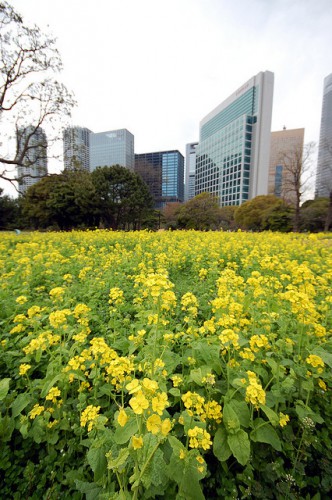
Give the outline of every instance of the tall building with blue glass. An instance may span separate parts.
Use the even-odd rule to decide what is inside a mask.
[[[254,76],[229,97],[206,116],[200,123],[200,137],[196,152],[195,194],[203,192],[209,192],[219,197],[221,206],[230,205],[239,205],[248,200],[268,192],[268,185],[270,142],[273,97],[274,77],[273,72],[265,71]]]
[[[135,154],[135,172],[139,174],[149,188],[149,190],[155,201],[155,208],[163,208],[167,203],[178,202],[183,202],[184,198],[184,156],[177,150],[165,151],[139,154]]]
[[[120,129],[111,131],[90,134],[90,171],[94,170],[98,167],[118,165],[125,167],[133,171],[134,169],[134,136],[126,129]]]

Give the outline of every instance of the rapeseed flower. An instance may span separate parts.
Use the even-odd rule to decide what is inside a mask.
[[[144,395],[141,389],[136,394],[136,396],[132,397],[129,402],[129,404],[132,408],[135,414],[140,415],[144,412],[143,411],[149,408],[149,402]]]
[[[195,426],[193,429],[189,429],[188,432],[189,442],[189,446],[192,448],[201,448],[205,450],[207,450],[211,447],[212,443],[210,434],[205,430],[199,427]]]
[[[88,432],[90,432],[93,428],[96,422],[100,410],[100,406],[96,406],[90,405],[81,413],[80,423],[81,427],[85,427],[87,423],[88,425]]]
[[[26,374],[29,370],[31,367],[31,365],[29,364],[24,363],[19,366],[19,374],[22,376]]]

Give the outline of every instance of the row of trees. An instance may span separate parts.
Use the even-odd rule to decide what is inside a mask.
[[[297,209],[276,196],[271,195],[259,196],[238,206],[229,206],[219,207],[218,199],[207,193],[201,193],[194,198],[183,204],[171,205],[165,208],[164,214],[166,227],[178,229],[216,230],[221,228],[225,230],[235,230],[239,228],[246,230],[257,231],[268,230],[285,232],[292,231],[318,231],[329,230],[331,223],[329,216],[329,198],[321,198],[307,201]]]
[[[104,227],[115,229],[139,229],[148,225],[154,217],[153,200],[146,185],[138,175],[119,165],[111,167],[100,167],[91,173],[81,169],[66,171],[58,175],[53,174],[45,177],[28,189],[26,195],[15,201],[5,196],[1,197],[0,208],[0,228],[11,228],[15,225],[23,228],[67,230],[74,228]]]
[[[167,205],[162,212],[153,209],[153,201],[147,187],[139,176],[120,166],[98,168],[91,174],[85,171],[65,171],[59,175],[50,175],[29,188],[26,196],[16,199],[0,194],[0,229],[13,229],[17,228],[66,230],[74,228],[89,228],[100,227],[116,229],[139,229],[143,228],[156,229],[162,227],[168,229],[225,230],[235,230],[239,228],[254,231],[268,230],[286,232],[295,230],[294,221],[296,214],[294,208],[275,196],[259,196],[241,205],[219,207],[217,198],[208,193],[202,193],[184,204],[176,203]],[[317,232],[331,229],[328,198],[319,198],[307,201],[300,207],[299,218],[296,222],[299,231]]]

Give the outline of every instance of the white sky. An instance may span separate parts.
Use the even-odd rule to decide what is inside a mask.
[[[61,79],[74,93],[79,105],[73,110],[72,124],[89,127],[94,132],[126,128],[135,135],[135,152],[140,153],[172,149],[179,149],[184,156],[186,143],[198,140],[200,120],[250,78],[262,70],[274,71],[275,79],[272,130],[280,130],[284,125],[288,128],[305,128],[305,142],[318,141],[322,100],[323,78],[332,72],[332,0],[93,0],[11,0],[12,4],[25,20],[51,32],[58,40],[57,46],[61,54],[64,66]]]

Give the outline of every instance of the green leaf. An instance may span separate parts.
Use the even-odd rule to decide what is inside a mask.
[[[0,417],[0,437],[2,441],[9,441],[11,438],[12,433],[14,429],[14,419],[13,419],[7,415],[3,416],[5,417]]]
[[[314,348],[313,354],[320,356],[325,364],[327,364],[331,369],[332,367],[332,354],[328,352],[321,348],[316,348],[315,350]]]
[[[234,456],[241,465],[245,465],[248,461],[250,456],[250,442],[247,434],[244,430],[240,429],[236,433],[228,435],[227,442]]]
[[[86,495],[86,500],[98,500],[99,496],[100,491],[103,489],[94,483],[92,483],[84,482],[79,480],[75,480],[77,490]]]
[[[260,405],[262,406],[260,407],[267,417],[272,425],[274,426],[278,426],[279,424],[279,416],[270,408],[264,405]]]
[[[106,450],[104,445],[96,448],[92,447],[89,450],[87,454],[87,459],[90,466],[94,473],[94,479],[97,483],[107,472],[107,461],[105,455]]]
[[[113,459],[112,457],[108,455],[107,460],[107,464],[108,468],[113,469],[111,470],[117,471],[121,473],[124,471],[127,460],[129,456],[129,452],[128,448],[121,448],[117,457]]]
[[[230,403],[228,403],[224,405],[223,410],[223,421],[226,429],[228,433],[233,433],[238,432],[236,431],[240,429],[240,421],[235,410],[233,408]]]
[[[180,397],[181,395],[181,393],[179,389],[177,388],[171,388],[168,392],[175,397]]]
[[[158,448],[153,455],[141,478],[143,486],[147,489],[152,485],[154,486],[158,486],[166,482],[166,464],[164,460],[162,451]]]
[[[123,444],[127,443],[132,436],[137,433],[138,429],[138,426],[136,418],[133,418],[128,421],[124,427],[118,427],[115,432],[114,435],[114,442],[117,444]]]
[[[41,397],[43,398],[47,395],[49,391],[61,377],[61,374],[58,374],[55,376],[50,380],[46,381],[41,392]]]
[[[31,400],[31,396],[27,393],[23,393],[18,395],[11,405],[12,411],[12,418],[14,418],[20,414],[25,407],[29,404]]]
[[[213,442],[213,450],[214,454],[218,459],[221,463],[227,460],[232,454],[232,452],[228,444],[227,439],[227,433],[225,429],[221,427],[217,430]]]
[[[229,404],[233,409],[237,415],[239,419],[241,426],[245,427],[249,427],[250,425],[250,412],[248,406],[245,401],[230,400]]]
[[[316,413],[307,406],[306,407],[302,401],[298,401],[298,404],[296,404],[295,409],[297,414],[301,420],[307,417],[311,418],[314,422],[321,424],[325,421],[324,420],[320,415]]]
[[[0,381],[0,401],[4,399],[6,396],[9,390],[9,384],[11,379],[9,378],[5,378]]]
[[[194,355],[195,360],[201,360],[206,365],[210,367],[210,371],[213,370],[218,374],[222,373],[221,372],[220,354],[220,348],[216,345],[210,345],[205,342],[198,342],[193,345]]]
[[[198,386],[203,386],[204,384],[202,380],[207,374],[211,373],[211,367],[209,366],[204,365],[196,369],[194,369],[190,371],[189,380],[195,382]]]
[[[277,451],[281,451],[282,449],[280,440],[275,430],[271,425],[260,418],[258,418],[253,421],[254,428],[250,435],[251,440],[255,442],[259,442],[269,444]]]

